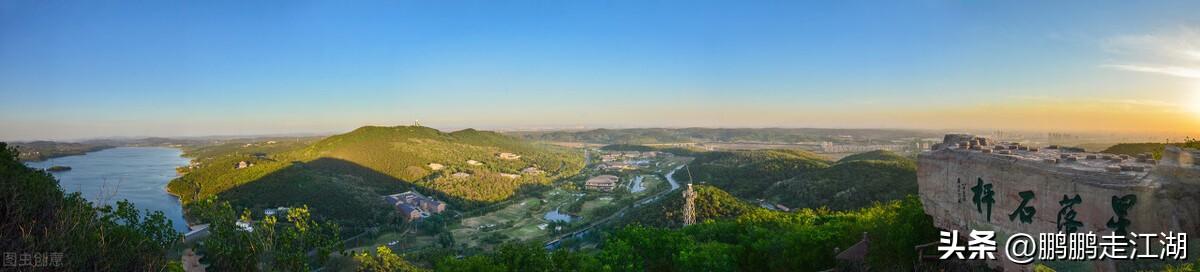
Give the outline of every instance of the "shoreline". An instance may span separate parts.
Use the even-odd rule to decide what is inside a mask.
[[[169,180],[161,188],[163,192],[175,199],[181,211],[181,216],[184,221],[183,223],[187,226],[189,232],[195,226],[200,224],[194,224],[191,218],[189,218],[187,211],[184,207],[181,196],[170,191],[169,187],[171,183],[187,174],[178,173],[180,172],[175,170],[176,176]],[[186,152],[182,152],[183,150],[179,148],[175,148],[181,151],[180,157],[188,159],[189,165],[194,162],[195,158],[190,158],[185,156]]]
[[[123,146],[105,146],[87,150],[77,153],[61,153],[43,156],[37,159],[30,160],[20,159],[19,161],[22,163],[26,163],[43,162],[54,159],[75,156],[80,156],[95,152],[121,147]]]
[[[169,184],[183,175],[174,169],[172,169],[173,176],[166,176],[159,187],[161,193],[171,197],[171,202],[163,202],[160,199],[157,205],[171,205],[164,208],[163,212],[178,209],[179,218],[167,218],[172,221],[173,229],[186,233],[194,225],[187,216],[180,196],[174,193],[169,190]],[[173,152],[179,152],[178,158],[186,160],[186,162],[176,165],[170,167],[175,168],[188,165],[193,159],[183,156],[184,152],[181,148],[169,146],[127,146],[109,146],[105,148],[87,152],[87,153],[56,156],[55,159],[62,159],[72,161],[87,161],[91,159],[81,157],[96,155],[98,152],[126,148],[144,148],[169,149]],[[37,161],[22,161],[21,163],[27,167],[44,170],[41,165],[56,165],[62,162],[48,159]],[[70,171],[60,171],[56,172],[46,171],[49,173],[55,175],[55,180],[62,184],[62,181],[58,175]],[[149,196],[158,194],[151,191],[139,195]],[[146,184],[143,188],[147,188],[153,184]],[[141,208],[146,208],[139,205],[137,205]],[[89,197],[88,201],[93,201]],[[173,161],[176,159],[169,159]]]

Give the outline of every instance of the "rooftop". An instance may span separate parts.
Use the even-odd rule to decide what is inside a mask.
[[[1077,148],[1054,146],[1030,146],[1008,142],[994,142],[986,138],[962,134],[949,134],[943,143],[934,146],[931,155],[936,156],[940,154],[963,156],[970,158],[1007,160],[1022,164],[1049,170],[1063,171],[1068,174],[1086,174],[1110,179],[1108,183],[1121,183],[1139,180],[1151,175],[1155,169],[1164,165],[1182,166],[1186,168],[1194,168],[1191,159],[1196,151],[1171,148],[1164,152],[1162,161],[1156,160],[1149,154],[1141,154],[1136,156],[1089,152]]]

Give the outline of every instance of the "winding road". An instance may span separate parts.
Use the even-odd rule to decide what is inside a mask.
[[[630,209],[640,207],[658,200],[669,193],[676,191],[680,186],[678,182],[673,178],[673,174],[677,171],[685,167],[688,161],[685,161],[684,163],[668,172],[665,176],[672,189],[661,192],[637,202],[632,205],[625,207],[609,216],[602,219],[591,222],[587,226],[572,232],[560,235],[544,244],[545,249],[555,249],[563,239],[582,236],[596,226],[622,216]]]

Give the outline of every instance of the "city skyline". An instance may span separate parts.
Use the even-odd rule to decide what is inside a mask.
[[[39,1],[11,1],[0,5],[0,115],[0,140],[76,139],[129,136],[196,136],[343,132],[364,125],[402,125],[418,120],[434,128],[527,129],[622,127],[790,127],[1009,130],[1200,136],[1200,18],[1192,14],[1200,2],[1058,2],[1016,7],[997,2],[926,1],[902,3],[848,2],[844,3],[616,2],[597,3],[383,2],[328,3],[314,2],[203,3],[136,1],[62,3]]]

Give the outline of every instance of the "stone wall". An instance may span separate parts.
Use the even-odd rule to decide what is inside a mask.
[[[1107,224],[1118,219],[1113,203],[1115,198],[1136,197],[1136,203],[1127,209],[1128,232],[1186,232],[1191,236],[1200,235],[1200,169],[1192,161],[1195,152],[1172,147],[1156,165],[1119,157],[1108,160],[1088,159],[1088,154],[1061,149],[1035,148],[1001,153],[993,152],[988,144],[999,145],[998,149],[1010,150],[1008,143],[994,143],[968,135],[947,135],[945,142],[918,156],[918,179],[921,199],[926,213],[932,216],[937,227],[948,230],[959,229],[961,238],[971,230],[993,230],[997,232],[997,261],[989,262],[990,266],[1011,271],[1029,270],[1030,266],[1018,265],[1009,261],[1002,248],[1009,235],[1020,232],[1033,235],[1058,231],[1061,222],[1060,211],[1065,212],[1061,200],[1079,197],[1080,203],[1073,205],[1075,220],[1082,224],[1076,232],[1093,232],[1106,235],[1115,230]],[[973,187],[990,184],[993,193],[990,218],[985,200],[976,205]],[[1030,222],[1024,222],[1016,212],[1023,202],[1022,193],[1034,196],[1024,204],[1035,209]],[[1112,270],[1116,267],[1110,262],[1094,262],[1086,265],[1095,270]],[[1112,171],[1112,165],[1145,167],[1138,171]]]

